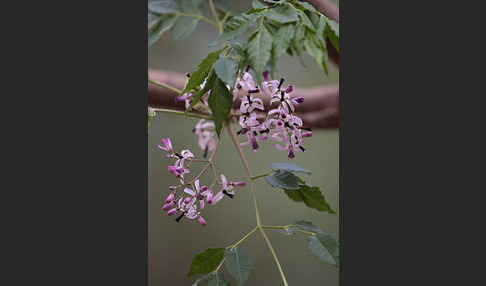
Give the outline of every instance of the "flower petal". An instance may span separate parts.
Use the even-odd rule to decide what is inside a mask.
[[[184,190],[184,192],[192,196],[195,196],[196,193],[191,189],[190,189],[186,187]]]
[[[214,197],[211,204],[215,204],[220,201],[223,197],[224,196],[223,191],[221,191],[217,193]]]

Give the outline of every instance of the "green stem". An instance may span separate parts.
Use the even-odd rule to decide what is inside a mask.
[[[190,14],[179,12],[175,13],[176,16],[181,16],[195,18],[199,20],[202,20],[216,27],[219,27],[218,23],[208,18],[207,18],[200,14]]]
[[[256,227],[254,229],[247,234],[241,239],[236,243],[227,247],[226,248],[226,249],[235,248],[238,246],[248,238],[252,236],[252,235],[260,228]]]
[[[252,176],[251,171],[237,139],[236,134],[232,131],[231,127],[231,123],[228,119],[227,124],[227,130],[232,140],[234,145],[237,150],[243,165],[244,166],[250,183],[250,187],[253,199],[256,214],[257,226],[256,226],[260,231],[267,245],[271,252],[281,276],[283,282],[285,286],[289,286],[288,285],[286,278],[275,251],[262,226],[261,221],[258,205],[254,188],[254,182],[255,181],[251,180]]]
[[[259,174],[261,175],[254,176],[249,179],[254,180],[261,178],[261,177],[265,177],[273,173],[273,171],[270,171],[270,172],[263,174]]]
[[[212,117],[211,117],[207,115],[200,114],[187,112],[174,110],[169,109],[157,108],[151,108],[156,112],[160,112],[172,114],[183,115],[188,117],[199,118],[203,119],[212,120]]]
[[[161,82],[153,80],[154,79],[149,78],[148,81],[150,83],[158,86],[163,87],[172,91],[176,93],[181,94],[182,92],[183,91],[176,88]]]
[[[216,26],[218,29],[219,34],[222,34],[223,32],[223,28],[222,23],[218,17],[213,1],[214,0],[209,0],[209,3],[210,9],[212,13],[215,20]]]
[[[224,264],[226,258],[223,258],[223,259],[218,266],[213,272],[215,274],[219,271],[220,267]]]

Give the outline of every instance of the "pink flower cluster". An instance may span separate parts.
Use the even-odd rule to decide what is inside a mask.
[[[168,166],[168,171],[179,179],[179,184],[175,186],[170,186],[170,193],[167,197],[164,204],[161,209],[166,212],[170,216],[179,214],[176,220],[178,223],[184,216],[192,220],[196,219],[203,227],[207,224],[206,220],[201,216],[201,210],[205,209],[205,204],[213,205],[220,201],[225,195],[231,198],[235,196],[234,187],[240,187],[245,186],[245,182],[241,181],[234,182],[228,181],[224,174],[220,174],[221,183],[219,192],[214,194],[210,187],[205,185],[201,186],[198,176],[189,182],[185,182],[184,174],[190,173],[190,169],[186,168],[185,162],[191,162],[194,158],[193,153],[189,150],[182,150],[179,154],[173,150],[171,140],[165,137],[157,147],[166,152],[166,158],[172,158],[176,159],[174,165]],[[177,189],[183,189],[183,191],[178,193]]]
[[[241,95],[240,115],[239,122],[241,129],[238,134],[247,136],[247,141],[240,144],[243,145],[250,145],[255,152],[259,148],[258,141],[263,141],[268,139],[281,143],[274,146],[279,150],[288,150],[288,158],[294,158],[296,150],[304,152],[305,148],[302,146],[303,138],[313,136],[310,128],[304,128],[302,119],[295,114],[295,107],[305,101],[303,97],[292,98],[291,94],[294,88],[290,85],[285,88],[283,86],[284,79],[278,80],[269,80],[268,71],[264,71],[264,79],[260,90],[253,80],[247,69],[236,82],[235,95]],[[261,99],[254,96],[254,94],[262,94],[266,97],[270,97],[270,105],[275,107],[269,110],[262,122],[257,119],[257,111],[264,112],[265,108]]]
[[[295,114],[295,108],[304,101],[303,97],[292,97],[293,85],[283,87],[284,79],[276,80],[270,80],[268,71],[263,72],[264,80],[260,87],[256,84],[248,70],[248,66],[236,81],[233,91],[233,100],[241,98],[239,124],[242,128],[237,134],[245,136],[247,140],[240,145],[250,145],[255,153],[259,147],[258,142],[269,139],[277,143],[273,145],[280,151],[287,150],[289,158],[295,158],[295,152],[303,152],[306,150],[302,145],[304,137],[312,137],[312,132],[310,128],[304,128],[302,119]],[[213,151],[216,147],[215,130],[214,122],[201,119],[192,130],[198,137],[198,142],[199,146],[204,152],[204,158],[209,151]],[[175,99],[179,101],[184,100],[187,108],[190,104],[193,98],[193,93],[187,93]],[[256,94],[270,99],[270,110],[266,112],[262,99],[257,97]],[[207,106],[207,102],[210,92],[201,97],[201,102]],[[264,113],[265,119],[258,118],[258,114]],[[204,88],[206,81],[201,84],[200,89]]]

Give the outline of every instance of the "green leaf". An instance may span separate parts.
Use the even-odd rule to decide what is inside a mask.
[[[299,182],[298,177],[293,174],[293,173],[283,170],[277,170],[271,175],[265,177],[265,179],[271,186],[289,190],[298,190],[299,188]]]
[[[230,43],[227,45],[231,47],[231,53],[238,56],[243,57],[246,55],[246,46],[241,44],[242,43],[235,42],[237,43]]]
[[[255,17],[242,14],[244,15],[231,17],[224,25],[224,31],[212,45],[218,45],[222,42],[232,40],[244,34],[254,25],[254,21]]]
[[[148,4],[148,8],[151,12],[159,14],[172,14],[178,12],[178,8],[177,3],[173,0],[165,0],[161,1],[157,1],[151,2]]]
[[[326,233],[317,233],[319,234],[308,236],[308,247],[310,251],[324,262],[337,266],[339,266],[339,244],[337,240],[330,235]]]
[[[223,11],[227,11],[229,9],[228,0],[213,0],[215,8]]]
[[[231,87],[234,86],[238,69],[238,63],[234,60],[227,57],[223,57],[225,58],[219,58],[215,63],[213,66],[215,71],[217,75],[220,79]]]
[[[311,223],[313,222],[302,220],[296,222],[295,221],[294,226],[300,227],[298,228],[302,230],[309,231],[319,233],[323,233],[324,231],[316,226]]]
[[[228,117],[233,103],[233,98],[224,83],[221,79],[217,78],[214,82],[208,101],[209,107],[211,110],[213,116],[213,120],[215,124],[216,131],[219,137],[222,128],[225,121]]]
[[[244,251],[238,248],[225,251],[226,262],[225,263],[226,268],[229,273],[238,280],[239,284],[237,285],[243,285],[245,281],[247,281],[253,269],[253,265],[251,257]]]
[[[283,188],[288,197],[293,200],[297,202],[304,202],[306,206],[315,209],[319,211],[325,211],[332,214],[336,213],[330,206],[325,199],[320,190],[319,187],[315,186],[304,185],[300,185],[299,187],[295,189]]]
[[[187,112],[191,111],[194,106],[200,101],[201,96],[202,96],[208,92],[212,87],[216,78],[216,74],[215,74],[214,70],[211,70],[205,84],[203,88],[198,91],[194,93],[192,100],[185,112]]]
[[[177,18],[176,16],[172,15],[160,20],[153,28],[153,29],[149,30],[148,35],[148,47],[150,48],[154,43],[158,41],[163,33],[171,28],[174,24]]]
[[[333,20],[328,18],[327,21],[327,23],[330,29],[333,33],[334,34],[335,34],[338,39],[339,37],[339,24]]]
[[[308,17],[303,11],[299,10],[297,10],[298,17],[301,19],[303,25],[307,27],[309,29],[314,32],[316,31],[314,26],[310,19]]]
[[[190,270],[187,275],[188,276],[199,274],[206,274],[211,272],[215,270],[220,263],[224,256],[225,248],[218,248],[212,249],[210,248],[203,252],[196,255],[191,263]]]
[[[312,12],[316,12],[315,8],[310,4],[306,2],[302,2],[298,1],[300,2],[296,2],[296,4]]]
[[[296,232],[300,230],[313,232],[318,233],[324,233],[323,230],[322,230],[314,225],[309,221],[306,221],[302,220],[296,222],[292,225],[286,229],[279,231],[283,234],[288,235],[292,235],[296,233]]]
[[[261,12],[266,10],[268,8],[262,8],[258,9],[254,8],[252,8],[248,10],[244,13],[248,15],[252,14],[256,14],[261,13]]]
[[[198,69],[192,73],[186,86],[182,92],[181,95],[185,94],[193,89],[198,88],[204,81],[208,75],[214,63],[218,59],[220,54],[223,50],[217,50],[208,54],[208,56],[204,59],[201,62],[198,66]]]
[[[304,44],[303,43],[306,36],[306,31],[304,26],[300,24],[298,24],[297,26],[296,24],[295,30],[294,37],[291,42],[291,46],[299,57],[304,48]]]
[[[291,24],[286,24],[288,25],[282,25],[278,30],[276,34],[274,39],[272,53],[274,60],[278,59],[289,47],[294,36],[295,30],[295,26]]]
[[[291,172],[301,172],[311,174],[312,172],[312,171],[305,169],[297,165],[289,163],[272,163],[270,166],[271,169],[276,170],[280,169],[285,170]]]
[[[258,0],[253,0],[252,3],[252,7],[256,9],[263,9],[268,7],[262,3]]]
[[[171,31],[173,40],[181,40],[189,36],[195,29],[199,20],[197,18],[183,17],[179,17],[175,24],[173,29]]]
[[[323,37],[324,31],[325,31],[326,23],[325,17],[321,15],[318,20],[317,23],[316,28],[317,32],[316,32],[319,37]]]
[[[267,63],[269,60],[271,55],[272,43],[273,38],[264,25],[260,25],[256,33],[251,36],[248,42],[248,48],[247,50],[251,67],[255,70],[257,82],[258,85],[262,82],[263,72]]]
[[[206,286],[229,286],[230,284],[224,278],[224,277],[223,273],[219,272],[216,274],[210,274],[207,279],[207,283]]]
[[[203,3],[203,0],[179,0],[179,4],[182,11],[189,14],[199,14],[200,12],[201,7]]]
[[[291,5],[287,3],[283,3],[283,4],[277,6],[273,8],[267,9],[262,13],[266,18],[273,20],[280,23],[287,23],[294,22],[298,21],[298,17],[296,12],[297,10]]]
[[[336,49],[339,53],[339,24],[334,21],[330,19],[327,19],[327,24],[325,30],[325,32],[328,38],[331,43]]]
[[[149,30],[153,27],[161,20],[160,16],[153,14],[149,12],[148,15],[148,28]]]
[[[322,70],[328,75],[328,71],[326,63],[327,57],[327,53],[326,46],[322,47],[321,44],[325,44],[325,42],[319,41],[318,43],[318,39],[313,36],[309,35],[305,38],[304,42],[304,46],[309,55],[313,57],[315,61]]]

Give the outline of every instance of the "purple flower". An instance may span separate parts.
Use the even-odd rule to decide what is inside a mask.
[[[238,96],[249,93],[247,92],[258,88],[253,79],[251,75],[251,74],[246,71],[245,71],[240,78],[236,80],[235,87],[236,87],[234,90],[236,94],[234,95]]]
[[[205,220],[202,216],[199,216],[198,221],[202,226],[206,226],[207,224]]]
[[[193,131],[198,137],[198,143],[200,148],[205,151],[205,155],[208,151],[212,151],[214,150],[216,146],[215,131],[215,126],[213,121],[207,121],[203,119],[201,119],[196,125]]]
[[[166,199],[166,203],[169,203],[173,201],[175,196],[174,193],[170,193],[168,197]]]
[[[164,205],[163,204],[162,210],[166,211],[173,207],[174,205],[175,207],[175,203],[172,201],[171,202]]]
[[[173,150],[170,138],[164,138],[161,140],[162,144],[161,146],[159,143],[158,148],[159,148],[164,151],[165,151],[169,153],[173,153]]]
[[[256,109],[258,109],[262,111],[264,110],[264,106],[262,100],[258,98],[255,98],[249,94],[247,96],[242,98],[240,108],[241,113],[245,114],[246,113],[250,113],[254,111]]]
[[[174,208],[170,210],[166,213],[170,216],[171,216],[175,214],[176,212],[177,214],[177,208]]]

